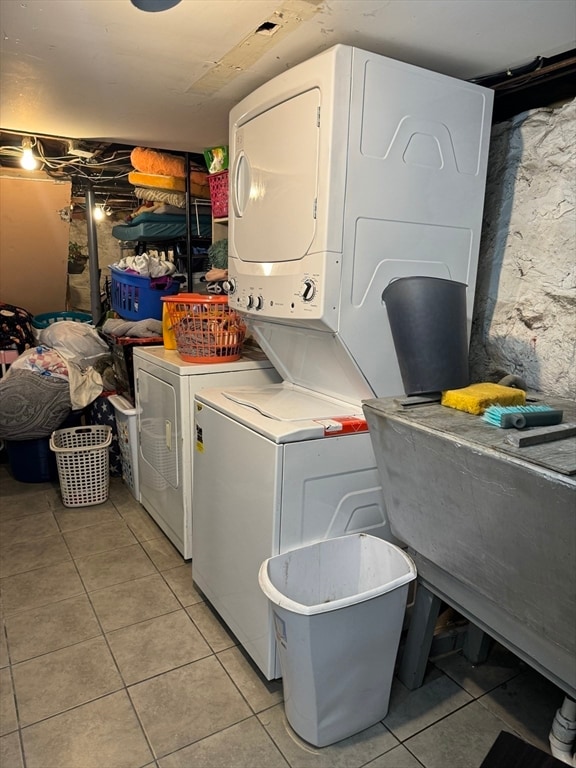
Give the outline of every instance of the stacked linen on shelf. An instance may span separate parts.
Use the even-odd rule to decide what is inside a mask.
[[[134,169],[128,176],[129,181],[134,187],[135,196],[143,203],[126,223],[117,225],[112,230],[113,236],[122,241],[152,241],[176,239],[187,235],[185,162],[184,158],[141,147],[132,149],[131,160]],[[210,194],[206,171],[194,166],[190,173],[190,191],[192,198],[209,200]],[[191,236],[198,238],[211,238],[211,211],[206,203],[206,213],[201,213],[196,205],[195,215],[191,216]]]
[[[159,213],[157,208],[148,213],[145,209],[138,209],[134,216],[126,223],[115,225],[112,229],[112,235],[119,240],[128,241],[151,241],[166,240],[184,237],[186,233],[186,216],[183,212],[179,214],[167,213]]]
[[[146,189],[153,191],[144,194],[140,191],[137,195],[140,199],[167,202],[181,208],[185,207],[185,194],[186,187],[184,158],[150,149],[139,147],[132,149],[131,160],[134,170],[129,175],[129,182],[139,190]],[[195,166],[190,170],[190,191],[191,197],[203,199],[210,199],[210,193],[207,179],[208,175],[205,169]],[[166,200],[165,193],[171,193],[172,197]],[[158,191],[162,193],[159,197],[153,194]]]
[[[191,202],[187,209],[186,180],[187,164],[182,157],[137,146],[131,153],[131,161],[134,169],[129,175],[129,180],[134,186],[134,193],[141,204],[126,221],[113,227],[112,236],[126,243],[138,243],[138,250],[157,250],[178,264],[179,269],[183,269],[182,257],[193,260],[193,267],[188,260],[185,272],[189,272],[192,280],[207,268],[204,264],[207,244],[212,238],[212,214],[206,169],[195,166],[190,170],[189,187]]]

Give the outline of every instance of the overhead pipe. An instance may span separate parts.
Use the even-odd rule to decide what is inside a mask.
[[[571,766],[576,766],[576,755],[573,754],[574,743],[576,739],[576,702],[568,696],[566,696],[561,707],[557,711],[553,721],[549,737],[552,756],[565,763]]]
[[[99,263],[97,237],[96,222],[94,217],[95,197],[93,189],[90,181],[86,181],[85,193],[89,264],[91,311],[94,326],[98,325],[101,318],[102,309],[101,300]]]

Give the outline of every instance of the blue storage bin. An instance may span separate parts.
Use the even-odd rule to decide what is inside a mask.
[[[75,311],[62,311],[58,312],[45,313],[37,315],[32,318],[32,326],[37,329],[43,329],[47,328],[52,324],[59,321],[72,321],[92,324],[92,318],[91,314]]]
[[[58,474],[55,456],[50,449],[49,445],[50,437],[18,441],[6,440],[5,444],[11,473],[18,482],[33,483],[51,482],[58,479]]]
[[[162,320],[162,296],[173,295],[179,293],[180,283],[171,277],[151,278],[123,271],[113,266],[109,266],[112,274],[111,287],[111,300],[112,308],[121,318],[135,321],[149,318]]]
[[[58,472],[56,458],[50,447],[50,435],[42,438],[23,440],[6,440],[5,445],[11,474],[17,481],[27,483],[40,483],[58,480]],[[84,411],[72,411],[58,428],[67,428],[80,426]]]

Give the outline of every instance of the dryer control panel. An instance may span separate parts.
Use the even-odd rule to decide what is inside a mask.
[[[313,268],[303,272],[298,262],[284,264],[281,275],[276,269],[271,275],[267,264],[242,264],[242,272],[237,271],[235,259],[229,259],[229,275],[226,287],[229,299],[229,304],[240,312],[257,315],[261,319],[275,320],[307,325],[337,332],[338,308],[335,302],[328,302],[327,298],[333,295],[341,280],[340,270],[341,258],[340,254],[315,254],[307,257],[307,266]]]

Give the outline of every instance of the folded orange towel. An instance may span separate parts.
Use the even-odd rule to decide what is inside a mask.
[[[133,171],[129,173],[128,179],[130,184],[139,187],[158,189],[170,192],[185,192],[185,179],[172,176],[167,176]],[[210,192],[207,180],[207,174],[200,172],[191,172],[190,191],[192,197],[203,199],[210,199]]]
[[[137,171],[158,175],[167,176],[172,176],[183,179],[185,178],[185,162],[183,157],[143,147],[136,147],[132,150],[130,158],[133,166]]]

